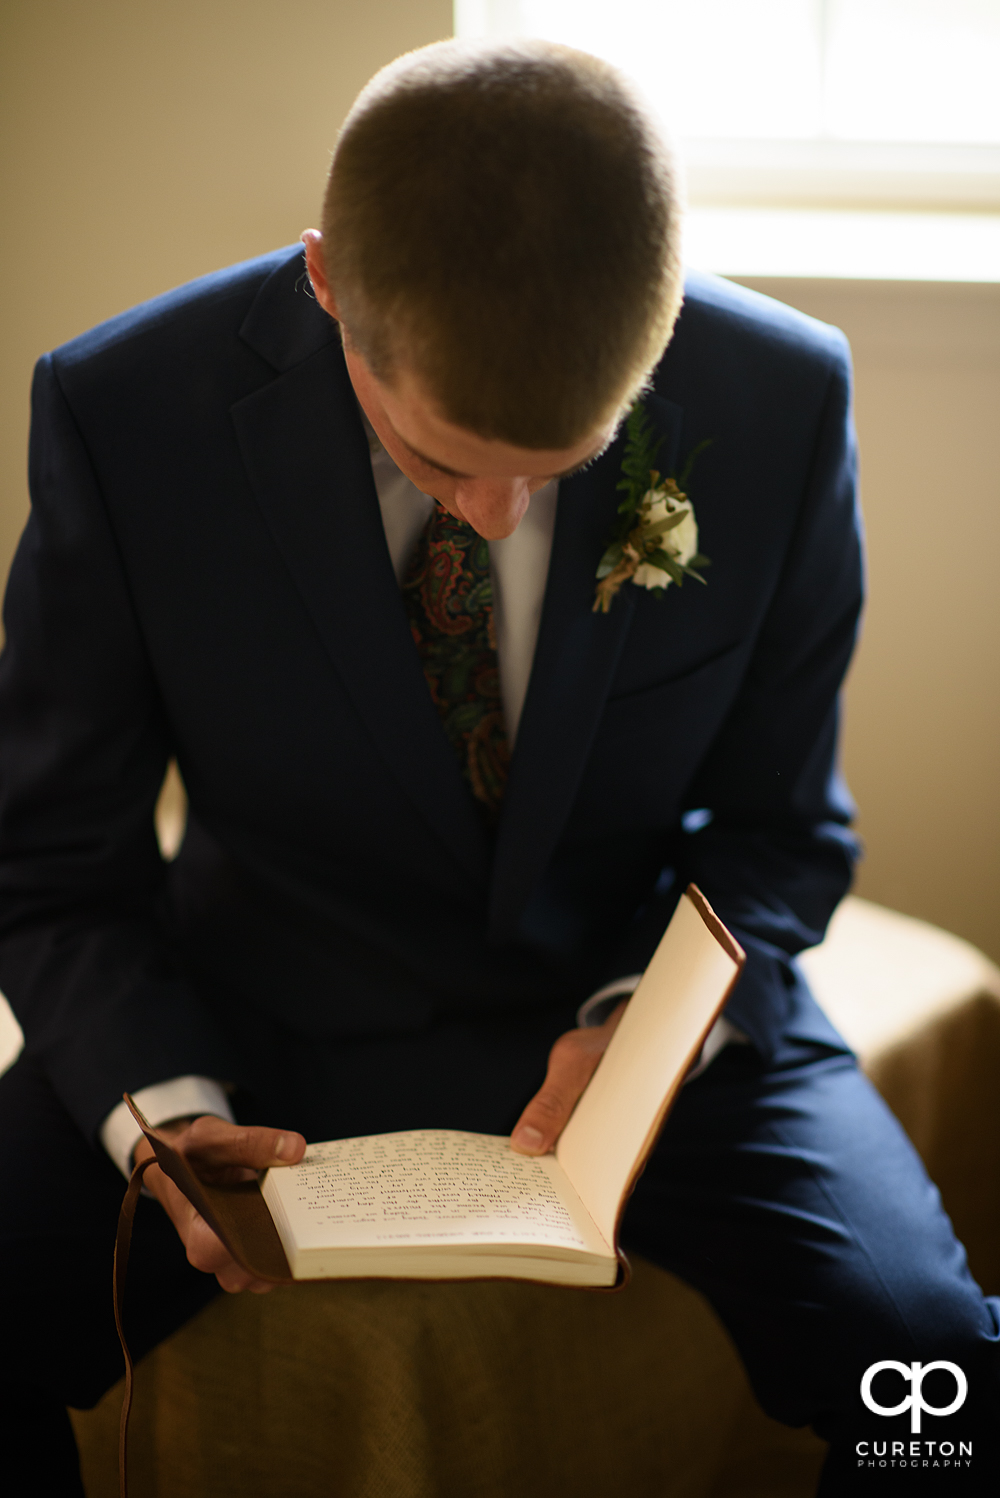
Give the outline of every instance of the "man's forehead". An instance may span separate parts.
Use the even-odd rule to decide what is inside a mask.
[[[574,458],[565,468],[552,472],[539,468],[537,474],[526,475],[563,479],[568,477],[585,467],[605,450],[611,439],[608,435],[603,434],[596,439],[592,450],[584,454],[582,458]],[[423,462],[455,479],[471,479],[490,476],[464,472],[449,467],[406,443],[413,455]]]
[[[548,449],[523,448],[515,444],[477,434],[450,421],[413,375],[403,371],[391,386],[376,380],[380,402],[397,438],[417,460],[456,480],[502,478],[520,476],[566,477],[592,461],[613,439],[616,423],[611,422],[569,447]]]

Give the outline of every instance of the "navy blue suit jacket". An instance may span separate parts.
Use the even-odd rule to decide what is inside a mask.
[[[691,479],[709,584],[670,588],[663,600],[625,585],[608,616],[592,613],[596,566],[614,523],[622,442],[562,487],[537,651],[495,846],[466,787],[427,693],[386,548],[365,440],[334,325],[307,293],[297,247],[214,275],[112,320],[40,361],[33,392],[32,514],[11,571],[0,677],[0,982],[58,1096],[90,1137],[123,1091],[192,1071],[241,1081],[249,1063],[236,1037],[264,1017],[306,1047],[444,1034],[451,1022],[496,1025],[545,1010],[560,1024],[601,981],[642,968],[687,880],[695,879],[750,952],[728,1013],[766,1055],[791,1022],[815,1038],[833,1038],[819,1010],[797,1001],[792,955],[818,940],[851,875],[850,803],[835,773],[837,698],[862,599],[847,347],[840,333],[713,278],[694,278],[647,405],[662,436],[664,472],[704,437],[715,438]],[[191,798],[189,834],[175,864],[162,864],[151,811],[169,755],[176,754]]]

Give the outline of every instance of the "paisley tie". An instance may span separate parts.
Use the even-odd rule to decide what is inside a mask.
[[[488,544],[469,524],[452,516],[436,503],[406,571],[402,586],[403,601],[431,695],[468,785],[493,822],[497,818],[507,778],[509,755],[501,698]]]

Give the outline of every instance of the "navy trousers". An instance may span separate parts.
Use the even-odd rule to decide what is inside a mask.
[[[847,1051],[790,1041],[770,1066],[749,1046],[729,1047],[702,1076],[686,1086],[627,1211],[622,1241],[704,1292],[730,1331],[763,1409],[783,1422],[811,1426],[832,1445],[819,1490],[821,1494],[996,1490],[1000,1454],[1000,1301],[986,1299],[973,1281],[938,1196],[902,1131]],[[5,1471],[23,1472],[23,1491],[80,1494],[65,1406],[88,1407],[122,1374],[109,1299],[111,1249],[124,1182],[112,1164],[82,1138],[30,1062],[22,1060],[0,1080],[0,1264],[2,1271],[0,1442]],[[143,1200],[137,1218],[126,1311],[134,1351],[140,1356],[201,1308],[216,1293],[215,1281],[191,1269],[159,1205]],[[882,1415],[862,1401],[862,1379],[874,1363],[900,1363],[870,1377],[869,1399],[884,1409],[898,1409],[916,1389],[924,1404],[942,1409],[955,1401],[958,1384],[949,1369],[921,1370],[943,1360],[961,1369],[970,1391],[959,1409],[944,1417],[922,1408],[919,1435],[909,1408]],[[493,1129],[509,1129],[524,1098],[518,1096]],[[524,1077],[544,1062],[542,1037]],[[456,1124],[482,1127],[491,1121],[470,1118]]]
[[[766,1070],[750,1047],[730,1047],[684,1092],[626,1213],[623,1241],[699,1289],[711,1301],[741,1354],[759,1403],[773,1417],[792,1426],[809,1425],[831,1445],[819,1494],[959,1491],[970,1493],[1000,1492],[1000,1298],[985,1298],[969,1273],[965,1256],[926,1172],[899,1124],[847,1051],[791,1042]],[[898,1408],[913,1394],[913,1364],[957,1364],[968,1383],[967,1397],[950,1417],[921,1412],[920,1435],[912,1432],[912,1410]],[[953,1372],[936,1368],[917,1380],[925,1404],[947,1410],[961,1389]],[[887,1368],[870,1376],[871,1403],[900,1412],[890,1416],[871,1410],[862,1397],[862,1381],[872,1365],[889,1360],[905,1365],[912,1377]]]

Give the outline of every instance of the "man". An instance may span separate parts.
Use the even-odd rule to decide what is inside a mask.
[[[721,283],[693,280],[679,323],[678,212],[671,162],[652,125],[617,74],[591,58],[537,43],[477,50],[446,43],[399,60],[362,93],[337,146],[322,221],[296,248],[226,272],[129,313],[42,360],[35,378],[31,518],[11,574],[0,690],[0,981],[26,1031],[26,1054],[2,1081],[5,1313],[16,1378],[2,1405],[18,1437],[38,1431],[68,1493],[76,1479],[62,1406],[92,1404],[121,1371],[107,1308],[108,1255],[124,1170],[145,1151],[118,1100],[129,1088],[201,1166],[223,1172],[295,1161],[306,1140],[430,1125],[513,1133],[515,1147],[540,1153],[557,1138],[687,880],[695,879],[748,950],[747,971],[633,1198],[623,1239],[704,1290],[728,1324],[765,1409],[832,1440],[824,1492],[847,1491],[862,1413],[858,1384],[872,1361],[953,1359],[968,1371],[977,1421],[996,1371],[997,1328],[914,1154],[802,984],[790,957],[819,938],[851,875],[850,804],[835,775],[836,701],[861,602],[847,354],[841,335]],[[665,475],[708,438],[690,482],[708,581],[652,590],[626,579],[606,612],[595,608],[596,570],[617,525],[625,414],[640,391]],[[129,1317],[142,1353],[222,1288],[258,1290],[155,1169],[137,1227]],[[151,811],[169,755],[178,756],[192,806],[184,847],[168,869],[156,851]]]

